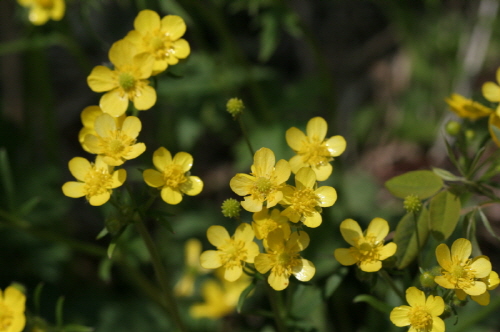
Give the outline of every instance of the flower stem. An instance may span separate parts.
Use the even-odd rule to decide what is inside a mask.
[[[421,244],[418,226],[418,218],[417,213],[413,212],[412,215],[413,215],[415,230],[415,232],[417,244],[418,256],[417,254],[418,263],[420,267],[422,266],[421,249]]]
[[[284,319],[284,313],[285,313],[281,293],[272,289],[270,285],[266,281],[265,283],[268,296],[274,316],[275,324],[276,322],[276,327],[278,332],[287,332],[287,328]]]
[[[401,290],[396,286],[393,280],[387,272],[387,271],[382,269],[378,271],[379,276],[381,276],[389,285],[393,290],[400,298],[403,302],[406,302],[405,296]]]
[[[239,117],[238,115],[238,122],[244,138],[251,154],[253,159],[254,153],[255,153],[250,141],[246,130],[242,120],[240,115]]]
[[[166,308],[169,312],[171,317],[179,331],[186,332],[188,331],[181,318],[172,290],[169,286],[168,275],[162,262],[160,254],[149,232],[141,219],[136,222],[135,225],[137,230],[141,236],[149,252],[157,280],[163,293]]]

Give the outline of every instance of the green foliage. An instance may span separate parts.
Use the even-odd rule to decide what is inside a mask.
[[[394,242],[398,245],[396,254],[397,258],[397,269],[403,269],[405,268],[414,261],[421,251],[427,240],[429,233],[430,212],[425,208],[417,215],[410,213],[406,213],[400,221],[399,221],[394,238]],[[417,228],[418,230],[418,236],[417,233]]]
[[[431,232],[435,239],[439,241],[445,241],[453,233],[460,217],[461,209],[461,203],[459,198],[448,191],[442,191],[431,199],[429,210]]]
[[[412,171],[392,178],[385,183],[386,188],[395,196],[399,198],[406,198],[407,196],[414,195],[418,196],[422,200],[430,197],[437,193],[443,186],[443,182],[442,179],[431,171],[427,170],[421,170],[419,171]]]

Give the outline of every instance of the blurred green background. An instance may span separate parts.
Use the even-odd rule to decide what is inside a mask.
[[[303,331],[398,331],[387,318],[364,303],[353,303],[354,296],[370,292],[369,282],[358,282],[354,269],[341,269],[331,253],[344,244],[337,227],[344,218],[352,218],[365,225],[374,217],[386,218],[393,229],[403,212],[402,204],[382,188],[386,180],[407,171],[434,166],[448,168],[443,140],[443,124],[452,117],[443,100],[453,91],[480,99],[481,83],[495,79],[495,72],[500,63],[500,25],[497,0],[434,0],[397,1],[319,0],[68,0],[64,20],[34,28],[27,19],[27,11],[12,0],[0,1],[1,116],[0,121],[1,177],[0,222],[0,286],[2,290],[14,280],[26,286],[29,310],[33,310],[33,290],[43,282],[41,315],[53,323],[57,297],[64,296],[64,321],[94,327],[96,331],[169,331],[169,323],[159,308],[136,288],[134,268],[152,277],[148,255],[140,239],[132,232],[126,232],[119,243],[119,258],[109,261],[105,256],[109,238],[95,239],[112,211],[108,206],[93,208],[83,199],[72,199],[62,195],[61,185],[72,178],[66,164],[74,156],[92,157],[79,146],[80,112],[87,106],[97,104],[100,96],[89,89],[85,81],[93,66],[106,63],[109,46],[133,29],[133,21],[140,9],[155,9],[160,15],[175,14],[184,17],[192,55],[154,80],[159,99],[153,108],[139,114],[144,127],[138,139],[146,143],[147,151],[141,157],[126,164],[130,185],[139,190],[146,190],[139,170],[151,167],[152,152],[162,145],[173,152],[186,151],[194,156],[193,174],[201,177],[206,185],[201,195],[186,198],[177,207],[158,202],[158,207],[173,215],[168,219],[176,234],[157,224],[150,224],[175,282],[183,271],[183,245],[188,238],[199,238],[208,250],[205,232],[210,225],[221,225],[233,231],[235,222],[222,216],[219,209],[224,198],[235,197],[228,185],[235,172],[248,172],[252,159],[237,125],[225,111],[226,101],[237,96],[245,102],[244,122],[254,148],[269,147],[279,159],[289,159],[293,154],[285,140],[285,131],[293,125],[303,130],[310,117],[323,116],[329,124],[328,136],[343,135],[349,144],[345,153],[334,161],[334,174],[325,184],[334,186],[340,196],[335,206],[325,209],[322,227],[310,230],[311,244],[304,255],[318,266],[311,287],[294,285],[298,300],[292,312],[303,324]],[[254,314],[258,308],[269,305],[258,292],[246,303],[244,315],[232,315],[220,321],[189,320],[192,331],[272,331],[270,320]],[[500,325],[489,309],[470,303],[460,314],[457,326],[447,320],[447,331],[500,331]],[[491,257],[494,269],[499,270],[498,242],[479,227],[482,251]],[[394,305],[400,305],[396,297],[375,286],[373,293]],[[180,300],[183,316],[191,303],[201,301],[200,295]],[[484,315],[479,324],[467,326],[468,317]],[[498,229],[500,214],[497,208],[490,220]],[[342,288],[333,287],[343,278]]]

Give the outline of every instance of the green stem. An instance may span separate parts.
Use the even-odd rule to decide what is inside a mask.
[[[284,307],[280,291],[275,291],[265,280],[266,289],[271,306],[273,312],[277,330],[279,332],[286,332],[287,329],[284,318],[286,311],[284,311]]]
[[[149,252],[157,280],[163,293],[166,307],[169,312],[171,317],[179,331],[186,332],[188,331],[181,318],[173,293],[168,281],[169,280],[168,275],[164,266],[159,252],[149,232],[141,219],[135,223],[136,229],[141,236]]]
[[[254,153],[255,155],[254,149],[253,149],[248,135],[243,122],[240,115],[239,117],[238,115],[238,122],[239,124],[244,138],[251,154],[253,159]]]
[[[406,302],[406,300],[405,296],[401,290],[396,286],[393,280],[387,272],[386,270],[380,269],[378,273],[389,285],[393,290],[400,298],[403,302]]]
[[[419,266],[421,267],[422,265],[422,260],[421,255],[422,253],[421,248],[421,244],[418,226],[418,218],[417,213],[413,212],[412,214],[413,216],[415,229],[415,233],[416,237],[418,254],[417,257]]]

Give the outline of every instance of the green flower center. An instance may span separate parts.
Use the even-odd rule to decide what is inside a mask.
[[[256,180],[255,185],[255,187],[260,193],[265,195],[269,192],[272,187],[272,183],[271,183],[270,179],[264,177],[260,177]]]
[[[291,205],[294,210],[298,213],[302,215],[307,215],[312,213],[317,209],[315,209],[318,204],[318,198],[314,192],[311,188],[306,188],[304,189],[295,191],[291,199]]]
[[[185,174],[185,173],[180,165],[174,164],[169,164],[164,170],[163,174],[166,185],[167,186],[173,188],[177,188],[182,184],[188,181],[188,179]]]
[[[135,85],[135,79],[133,75],[127,72],[123,72],[119,74],[119,78],[118,79],[120,87],[127,92],[133,89]]]
[[[355,247],[350,247],[351,254],[360,262],[364,261],[367,262],[372,261],[376,261],[380,260],[380,255],[379,251],[383,245],[383,241],[377,241],[374,235],[369,234],[363,238],[365,239],[359,239],[355,240]]]
[[[9,307],[2,303],[0,303],[0,331],[8,331],[13,321],[14,317],[12,310]]]
[[[408,314],[408,318],[410,322],[411,326],[419,332],[423,332],[430,331],[432,327],[433,320],[431,314],[421,306],[416,306],[411,309]]]
[[[86,193],[87,198],[100,195],[111,189],[112,185],[112,178],[107,169],[103,168],[96,168],[94,165],[91,170],[87,173],[84,179],[85,185],[84,189]]]
[[[443,274],[448,280],[449,282],[453,284],[458,288],[465,289],[474,285],[475,281],[475,271],[471,269],[470,265],[471,261],[470,259],[465,262],[461,262],[457,257],[452,257],[452,265],[449,271],[444,271]]]

